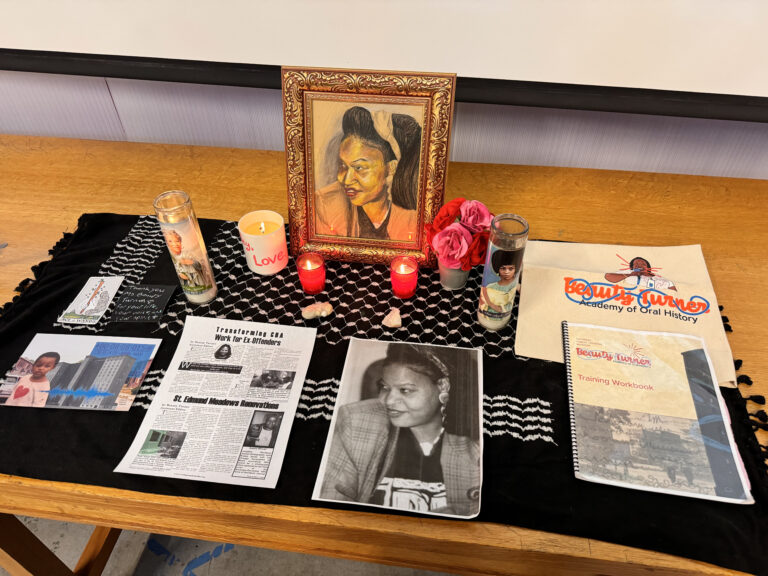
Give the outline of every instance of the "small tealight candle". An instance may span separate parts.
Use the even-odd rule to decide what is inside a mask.
[[[300,282],[305,293],[308,294],[317,294],[324,290],[326,275],[325,265],[323,257],[317,253],[309,252],[300,255],[297,259],[297,265]]]
[[[418,264],[414,259],[407,257],[397,257],[392,260],[390,269],[391,273],[391,277],[392,289],[395,296],[402,299],[406,299],[412,297],[415,293],[417,284],[418,270]]]

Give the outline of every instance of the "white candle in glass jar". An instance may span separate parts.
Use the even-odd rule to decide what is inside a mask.
[[[266,210],[261,210],[248,213],[242,217],[238,223],[238,229],[249,269],[261,275],[272,275],[282,270],[287,265],[288,257],[284,221],[281,215],[275,212]]]

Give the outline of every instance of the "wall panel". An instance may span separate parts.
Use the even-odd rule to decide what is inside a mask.
[[[22,134],[44,136],[65,136],[75,138],[111,140],[125,140],[124,134],[105,79],[88,77],[0,71],[0,132],[11,134]]]
[[[610,169],[768,179],[768,124],[616,113],[459,103],[457,109],[451,159],[464,161]]]
[[[282,150],[284,146],[282,127],[282,104],[280,91],[262,89],[117,79],[107,79],[128,140],[143,142],[158,142],[274,150]]]
[[[455,161],[522,164],[628,170],[768,179],[768,123],[760,123],[470,103],[457,103],[450,158]],[[282,97],[279,90],[225,86],[11,72],[0,72],[0,132],[17,134],[283,150]]]

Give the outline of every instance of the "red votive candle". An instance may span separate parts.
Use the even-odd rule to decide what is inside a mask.
[[[418,270],[418,264],[414,259],[407,257],[396,257],[391,262],[391,277],[392,289],[395,296],[402,299],[406,299],[412,297],[415,293],[417,284]]]
[[[300,282],[305,293],[308,294],[316,294],[322,292],[324,289],[326,274],[325,266],[323,257],[317,253],[309,252],[300,255],[297,259],[297,265]]]

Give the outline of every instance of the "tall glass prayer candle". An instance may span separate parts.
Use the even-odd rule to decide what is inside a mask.
[[[506,326],[511,318],[529,227],[526,219],[514,214],[500,214],[493,219],[490,228],[490,233],[478,309],[478,321],[485,329],[496,331]]]
[[[189,197],[185,192],[173,190],[162,193],[154,201],[154,208],[176,272],[185,295],[190,302],[196,304],[208,303],[216,297],[217,289],[213,273],[199,226]]]
[[[308,294],[317,294],[324,290],[326,274],[324,259],[320,254],[309,252],[300,255],[297,259],[297,266],[300,282],[305,293]]]
[[[391,276],[392,290],[395,296],[402,299],[406,299],[412,297],[415,293],[418,275],[418,264],[414,259],[407,257],[396,257],[391,262],[390,270]]]

